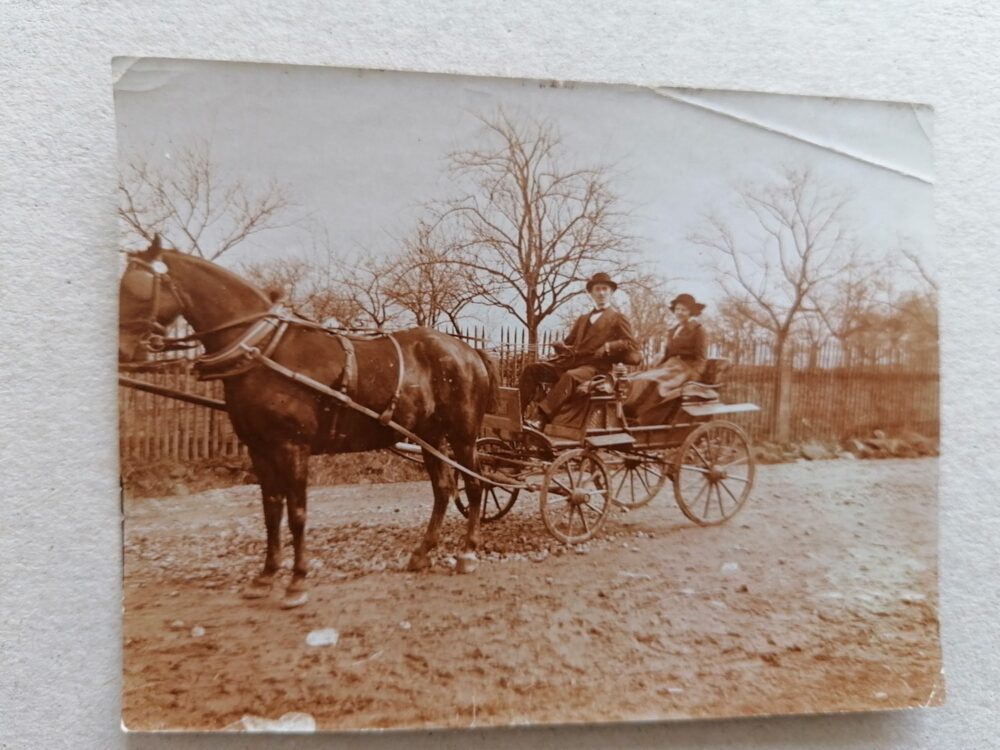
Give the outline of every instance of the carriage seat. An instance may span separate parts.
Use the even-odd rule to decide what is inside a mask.
[[[707,360],[700,381],[687,381],[678,390],[677,396],[686,401],[713,401],[719,399],[719,388],[723,385],[722,376],[730,366],[730,361],[725,358],[713,358]]]

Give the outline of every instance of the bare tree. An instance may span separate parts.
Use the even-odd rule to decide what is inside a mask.
[[[761,330],[757,325],[739,312],[738,306],[729,299],[723,298],[711,313],[701,316],[712,333],[712,338],[722,346],[725,354],[735,365],[746,361],[754,362],[754,354],[760,342]]]
[[[370,254],[366,254],[365,258],[356,263],[338,262],[339,280],[345,291],[345,296],[359,312],[356,319],[350,324],[359,323],[369,324],[379,330],[399,321],[404,313],[390,292],[390,284],[386,283],[395,267],[393,259],[380,259]]]
[[[156,233],[178,247],[209,260],[215,260],[249,237],[262,231],[288,225],[286,221],[291,205],[286,189],[273,181],[256,188],[239,178],[229,178],[212,158],[209,145],[203,142],[183,149],[170,160],[169,165],[158,166],[139,156],[129,157],[122,166],[119,177],[119,215],[126,233],[126,245],[132,238],[148,243]]]
[[[646,355],[655,359],[656,355],[662,351],[667,334],[673,324],[673,316],[670,310],[670,300],[672,295],[665,280],[654,274],[645,274],[626,283],[622,291],[627,301],[626,310],[636,336],[642,344]]]
[[[567,168],[559,135],[553,125],[536,121],[519,124],[502,112],[482,122],[491,145],[450,154],[453,176],[471,182],[471,194],[436,206],[434,225],[446,225],[456,240],[454,262],[469,282],[479,302],[501,308],[526,326],[530,345],[537,345],[539,326],[569,300],[584,291],[581,282],[597,269],[620,273],[628,268],[627,255],[630,239],[623,230],[624,219],[619,200],[610,187],[608,170],[599,166]]]
[[[863,263],[856,261],[846,268],[839,278],[824,286],[813,290],[811,298],[816,314],[829,332],[840,344],[845,359],[844,364],[850,366],[859,355],[863,360],[868,349],[869,335],[877,325],[879,303],[878,294],[878,278],[888,272],[885,263]]]
[[[715,255],[714,269],[718,280],[735,311],[771,335],[778,375],[775,381],[775,410],[772,416],[772,429],[777,440],[786,441],[790,435],[790,407],[789,398],[791,371],[785,355],[789,336],[802,314],[810,310],[810,298],[819,288],[837,278],[852,264],[855,247],[847,233],[843,211],[847,197],[822,187],[809,171],[788,169],[774,182],[750,185],[739,190],[737,209],[739,232],[730,223],[716,216],[707,217],[704,228],[690,236],[691,243],[710,249]]]
[[[293,257],[289,258],[278,258],[267,261],[244,264],[241,269],[246,278],[257,286],[280,298],[289,305],[296,308],[302,308],[307,305],[310,294],[314,269],[307,261],[301,258]]]
[[[435,327],[447,321],[457,332],[463,311],[477,298],[478,292],[464,266],[451,262],[455,249],[441,234],[440,228],[421,221],[411,236],[405,240],[400,255],[386,264],[385,291],[389,299],[412,316],[416,325]]]

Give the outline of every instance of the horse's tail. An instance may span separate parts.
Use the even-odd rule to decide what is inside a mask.
[[[488,374],[489,390],[486,406],[486,412],[489,413],[496,409],[498,403],[500,382],[499,373],[495,360],[483,349],[475,349],[486,368]]]

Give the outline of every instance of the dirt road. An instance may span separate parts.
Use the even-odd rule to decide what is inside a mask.
[[[219,729],[249,714],[273,718],[292,711],[309,712],[323,729],[629,720],[895,708],[939,702],[943,694],[936,610],[936,459],[829,461],[759,467],[755,491],[743,512],[725,526],[699,529],[683,519],[668,487],[645,509],[613,515],[602,536],[581,550],[564,549],[546,535],[533,496],[522,497],[509,516],[485,528],[486,551],[477,574],[459,577],[450,570],[461,539],[461,519],[452,508],[433,569],[417,575],[403,571],[406,557],[421,536],[430,512],[430,489],[423,483],[313,488],[310,497],[311,602],[300,610],[279,610],[280,589],[271,600],[244,601],[237,590],[262,562],[263,524],[256,487],[241,487],[190,496],[127,502],[125,535],[124,720],[131,729]],[[307,634],[332,627],[340,637],[335,645],[309,646]]]

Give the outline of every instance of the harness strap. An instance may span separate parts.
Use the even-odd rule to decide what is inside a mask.
[[[341,377],[341,386],[340,390],[347,395],[356,392],[358,373],[357,359],[354,345],[350,338],[338,334],[336,337],[340,343],[344,350],[345,360],[343,371]]]
[[[256,347],[267,339],[264,354],[269,357],[277,347],[289,326],[289,320],[276,314],[266,317],[258,317],[257,322],[249,328],[245,334],[232,344],[219,352],[209,355],[203,355],[196,360],[195,367],[201,380],[221,379],[234,376],[253,368],[255,364],[253,360],[247,357],[246,347]]]
[[[344,354],[344,364],[340,374],[333,385],[345,396],[350,397],[352,393],[356,393],[357,383],[357,369],[355,348],[351,340],[339,334],[334,334],[334,337],[342,347]],[[333,440],[334,444],[338,444],[343,435],[338,430],[341,415],[343,411],[339,404],[331,403],[327,400],[323,405],[319,427],[317,431],[317,443],[329,438]]]
[[[387,338],[391,341],[396,351],[398,364],[397,382],[396,387],[388,405],[379,417],[379,422],[383,425],[388,425],[391,421],[398,403],[405,374],[405,368],[403,354],[400,346],[395,337],[391,334],[386,334]]]
[[[307,376],[284,366],[269,357],[264,356],[260,350],[253,346],[245,348],[248,356],[268,368],[304,386],[334,398],[345,406],[376,420],[381,421],[380,415],[375,411],[355,402],[350,397]],[[490,485],[508,489],[532,489],[530,485],[502,483],[471,470],[445,454],[411,431],[390,419],[385,425],[418,445],[426,451],[448,465],[465,475]]]

